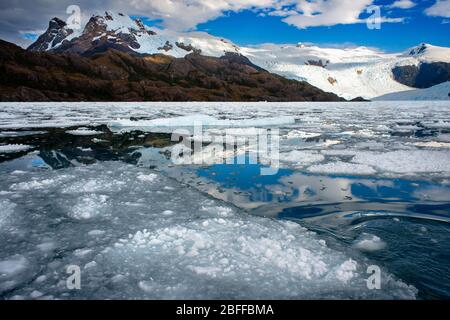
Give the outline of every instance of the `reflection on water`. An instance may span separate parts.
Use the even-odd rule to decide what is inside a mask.
[[[301,219],[342,212],[363,211],[385,211],[391,214],[408,215],[420,218],[425,214],[427,219],[431,218],[442,221],[450,222],[450,186],[436,184],[426,181],[414,181],[398,179],[387,179],[365,178],[354,176],[323,176],[294,171],[289,169],[281,169],[276,176],[260,176],[260,165],[218,165],[200,168],[189,178],[196,180],[196,185],[204,191],[223,200],[245,209],[252,209],[252,213],[265,216]],[[180,176],[189,175],[189,173],[180,173]]]
[[[392,272],[413,284],[419,289],[421,298],[450,298],[450,273],[448,267],[450,254],[450,186],[424,181],[415,181],[396,179],[363,178],[354,176],[323,176],[283,169],[275,176],[268,177],[259,176],[259,165],[215,165],[207,168],[198,168],[195,174],[178,173],[178,177],[213,196],[248,210],[253,214],[297,221],[311,230],[319,233],[328,240],[329,244],[338,243],[352,247],[363,235],[368,234],[379,237],[386,245],[378,250],[369,250],[363,253],[377,264],[385,266]]]

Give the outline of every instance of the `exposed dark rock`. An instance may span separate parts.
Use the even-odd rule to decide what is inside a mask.
[[[328,77],[328,79],[327,79],[330,84],[333,85],[338,82],[337,81],[336,79],[332,77]]]
[[[49,26],[45,33],[40,36],[33,44],[29,46],[28,50],[33,51],[45,51],[53,47],[61,42],[61,41],[74,32],[73,30],[68,28],[65,22],[60,19],[56,17],[49,21]]]
[[[304,64],[309,65],[318,66],[324,68],[328,67],[327,66],[330,62],[331,61],[327,61],[317,60],[319,61],[313,60],[309,60]]]
[[[192,52],[196,54],[201,54],[201,49],[197,49],[190,44],[188,45],[186,45],[182,42],[176,42],[176,46],[188,52]]]
[[[158,50],[162,50],[166,51],[166,52],[171,50],[173,49],[173,45],[169,43],[171,42],[167,41],[166,42],[163,47],[159,47]]]
[[[361,97],[357,97],[351,100],[353,102],[370,102],[370,100],[365,99]]]
[[[416,88],[428,88],[441,83],[445,82],[450,81],[450,63],[440,62],[435,62],[433,63],[422,63],[418,66],[412,65],[403,66],[399,66],[395,67],[392,71],[395,80],[405,85]]]

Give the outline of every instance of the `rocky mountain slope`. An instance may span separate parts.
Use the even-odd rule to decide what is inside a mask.
[[[7,101],[338,101],[342,99],[331,93],[327,93],[307,83],[291,80],[270,73],[254,65],[246,58],[236,53],[228,53],[219,58],[202,56],[198,53],[191,53],[182,58],[177,58],[160,54],[144,56],[133,55],[114,48],[108,48],[98,53],[92,53],[85,57],[75,54],[26,51],[10,43],[0,41],[0,101]]]

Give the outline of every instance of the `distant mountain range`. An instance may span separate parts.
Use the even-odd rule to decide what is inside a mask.
[[[309,83],[311,86],[302,85],[307,92],[311,91],[313,86],[321,89],[312,95],[289,91],[282,88],[283,96],[278,92],[262,92],[259,98],[250,94],[252,100],[274,100],[283,98],[287,100],[337,100],[334,95],[321,92],[329,92],[346,99],[372,99],[400,92],[409,92],[416,89],[425,89],[440,85],[437,90],[418,91],[425,99],[427,92],[435,93],[429,98],[438,99],[450,99],[443,83],[450,81],[450,48],[438,47],[423,43],[400,54],[387,54],[370,48],[362,47],[344,49],[328,48],[299,44],[295,45],[276,45],[268,44],[255,47],[240,47],[225,39],[218,38],[202,32],[180,33],[148,27],[139,20],[134,20],[122,13],[106,12],[99,14],[94,14],[83,28],[79,30],[70,29],[65,22],[57,18],[52,19],[47,30],[28,48],[28,52],[45,52],[53,54],[77,55],[83,57],[83,63],[95,62],[112,72],[118,68],[127,73],[129,77],[139,73],[138,78],[147,79],[148,70],[138,71],[114,61],[103,65],[98,61],[111,60],[112,55],[121,59],[143,64],[154,63],[158,60],[159,67],[165,66],[169,69],[176,65],[176,76],[187,82],[182,85],[168,80],[168,84],[182,87],[187,92],[186,86],[195,86],[191,80],[194,71],[208,78],[213,78],[222,83],[215,85],[222,90],[228,85],[236,85],[240,82],[236,77],[244,77],[241,82],[252,83],[252,88],[260,88],[263,82],[257,74],[264,74],[272,80],[277,79],[274,74],[290,79]],[[237,95],[226,92],[220,95],[214,94],[213,99],[246,99],[243,94]],[[231,63],[234,66],[244,65],[245,77],[237,67],[230,72],[234,77],[224,77],[222,68],[229,68]],[[174,75],[160,69],[158,73],[165,73],[166,78],[173,78]],[[214,71],[204,66],[209,63],[217,64]],[[301,86],[295,82],[290,82],[288,86]],[[148,99],[149,95],[138,95],[142,99]],[[186,92],[183,98],[193,98]],[[199,70],[192,60],[201,65]],[[209,94],[203,94],[202,98],[207,98]],[[194,76],[196,82],[202,82]],[[158,58],[150,58],[158,54]]]

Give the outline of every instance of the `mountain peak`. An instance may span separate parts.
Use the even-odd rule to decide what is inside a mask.
[[[49,25],[47,30],[38,39],[38,40],[28,47],[28,50],[33,51],[46,51],[50,50],[60,43],[66,38],[70,35],[74,33],[74,30],[68,28],[66,22],[56,17],[55,17],[49,21]]]
[[[407,50],[403,55],[404,56],[412,57],[421,60],[419,61],[438,62],[438,61],[443,62],[450,63],[450,48],[444,47],[435,46],[428,43],[422,43],[418,45]]]
[[[183,57],[191,53],[201,53],[207,55],[220,57],[227,52],[239,53],[239,48],[229,41],[217,38],[207,34],[197,32],[179,33],[168,30],[162,30],[148,27],[139,19],[133,19],[128,15],[111,11],[102,11],[93,13],[82,31],[69,30],[65,22],[55,17],[50,23],[51,27],[34,43],[28,49],[32,51],[46,51],[75,53],[85,55],[91,55],[112,48],[120,51],[146,55],[159,53],[178,57]]]
[[[430,46],[430,45],[426,43],[422,43],[410,49],[409,50],[409,55],[412,56],[417,56],[425,53]]]

